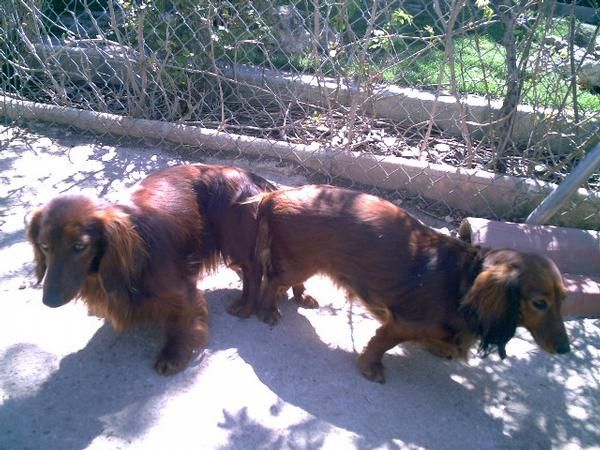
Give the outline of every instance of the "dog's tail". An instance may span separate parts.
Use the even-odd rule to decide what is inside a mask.
[[[237,202],[237,204],[244,205],[255,204],[259,204],[265,196],[266,196],[271,192],[269,191],[265,192],[262,192],[258,194],[249,197],[242,201]]]
[[[262,177],[252,172],[250,172],[250,177],[253,183],[265,192],[272,192],[276,190],[277,190],[277,188],[274,184]]]
[[[251,172],[248,173],[254,186],[261,191],[253,195],[249,195],[245,197],[240,197],[243,198],[235,203],[242,205],[247,205],[251,204],[260,203],[264,197],[270,193],[271,193],[276,191],[280,189],[275,185],[269,181],[262,177]]]
[[[262,293],[269,275],[273,273],[273,267],[271,257],[271,237],[268,218],[270,212],[269,205],[267,201],[269,194],[265,193],[254,197],[254,201],[259,202],[257,210],[257,232],[255,246],[255,260],[259,265],[261,273],[261,281],[260,292]]]

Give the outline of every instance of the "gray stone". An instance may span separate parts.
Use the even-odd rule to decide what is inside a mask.
[[[581,68],[578,79],[579,84],[584,88],[589,89],[596,88],[600,88],[600,61],[596,61],[596,62],[584,64]]]

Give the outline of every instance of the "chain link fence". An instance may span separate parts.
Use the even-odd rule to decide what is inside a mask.
[[[347,0],[248,1],[230,0],[3,0],[0,6],[0,113],[8,118],[42,120],[91,130],[103,136],[140,137],[260,160],[275,159],[300,166],[320,181],[379,189],[387,195],[414,198],[432,210],[501,219],[521,220],[566,176],[598,140],[600,119],[600,17],[598,1],[576,2],[509,0]],[[551,222],[592,229],[600,229],[600,174],[598,170]]]

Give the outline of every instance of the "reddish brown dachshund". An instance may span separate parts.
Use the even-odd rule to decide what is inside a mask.
[[[162,374],[173,374],[185,368],[194,352],[206,342],[208,333],[206,300],[196,286],[200,272],[214,270],[221,260],[240,269],[243,275],[243,290],[241,299],[230,307],[231,311],[242,316],[250,315],[255,301],[248,296],[249,285],[257,285],[255,266],[249,263],[254,255],[256,231],[256,204],[238,204],[249,197],[275,189],[267,181],[249,172],[234,167],[194,165],[182,165],[164,169],[150,175],[133,190],[127,202],[115,204],[81,195],[64,195],[55,198],[33,214],[28,231],[28,237],[34,248],[37,279],[43,282],[43,304],[56,308],[76,297],[82,298],[92,313],[109,319],[116,330],[121,330],[140,322],[154,322],[160,324],[166,336],[166,342],[157,359],[155,369]]]
[[[276,301],[279,290],[303,282],[316,273],[325,274],[360,299],[382,324],[358,359],[360,370],[370,381],[385,382],[382,358],[386,351],[403,341],[418,341],[440,356],[466,358],[470,348],[480,339],[480,349],[485,355],[496,349],[502,359],[506,356],[505,346],[520,325],[528,329],[540,347],[551,353],[569,353],[569,342],[561,316],[561,306],[565,293],[560,273],[553,262],[542,256],[514,251],[480,248],[442,234],[424,225],[390,202],[374,196],[329,186],[307,186],[261,195],[258,215],[259,225],[256,254],[263,270],[259,318],[274,324],[279,318]]]

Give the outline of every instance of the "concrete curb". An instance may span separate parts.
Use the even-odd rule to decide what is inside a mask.
[[[328,149],[314,143],[310,145],[288,143],[226,133],[216,130],[154,120],[140,119],[17,100],[5,96],[0,99],[0,115],[13,119],[31,119],[66,125],[102,133],[142,138],[163,139],[179,144],[184,144],[259,157],[271,157],[295,163],[332,177],[340,177],[357,182],[391,190],[400,189],[441,202],[450,207],[460,209],[472,215],[487,217],[524,217],[536,207],[543,198],[557,187],[553,184],[525,178],[495,175],[484,171],[464,169],[389,156],[384,157],[356,152]],[[586,228],[600,228],[600,194],[579,188],[565,211],[556,215],[552,224]]]

